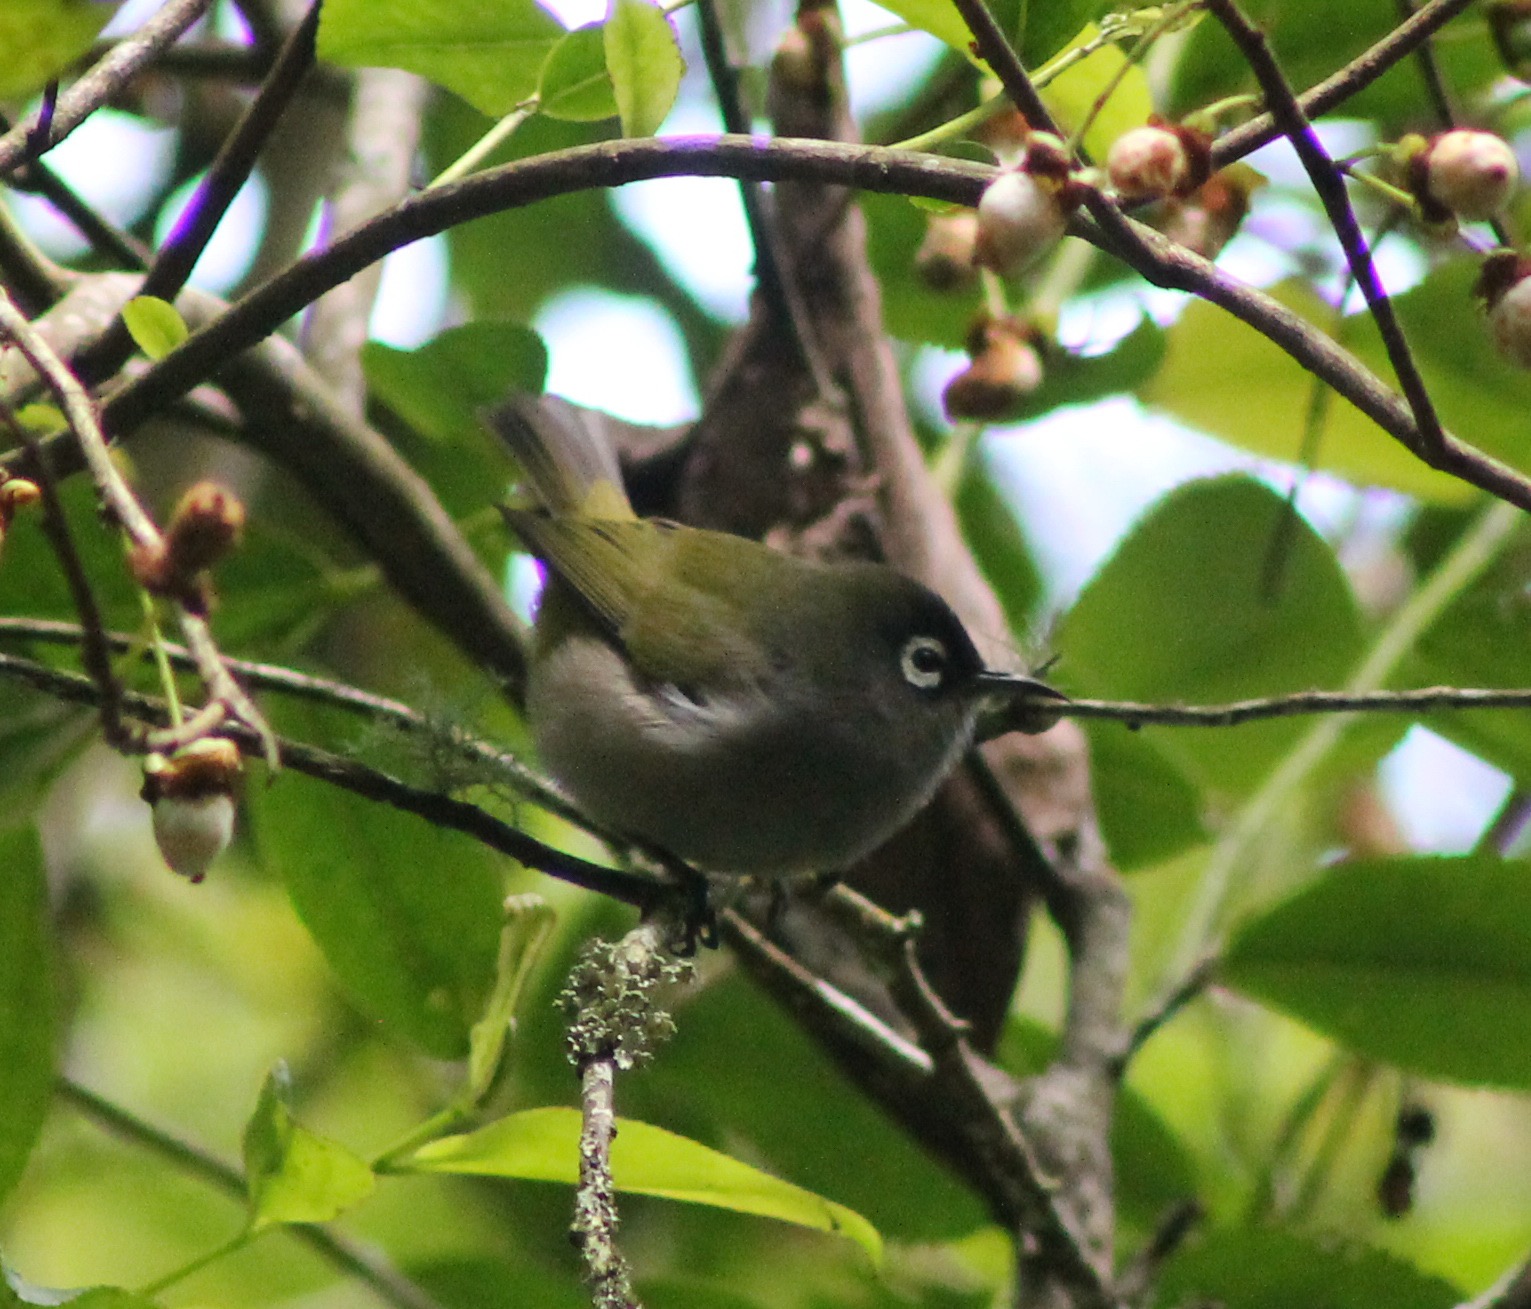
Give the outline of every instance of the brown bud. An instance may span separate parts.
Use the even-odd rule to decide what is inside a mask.
[[[211,481],[203,481],[194,485],[184,494],[172,516],[166,535],[166,552],[174,572],[188,576],[210,568],[227,555],[239,542],[245,523],[245,511],[239,500],[225,488]]]
[[[241,768],[238,748],[224,738],[205,738],[191,743],[172,756],[150,755],[146,761],[141,797],[152,806],[155,840],[170,869],[199,883],[214,859],[226,849],[232,838],[235,810],[234,795]]]
[[[950,420],[994,421],[1012,416],[1027,396],[1037,389],[1043,378],[1043,365],[1039,349],[1043,336],[1033,324],[1017,318],[980,316],[970,329],[968,347],[972,362],[949,381],[942,393],[943,409]]]
[[[244,507],[232,493],[214,482],[195,483],[183,496],[173,514],[162,544],[134,547],[128,559],[136,580],[150,593],[172,597],[197,614],[205,612],[210,602],[210,587],[205,573],[238,545],[245,521]]]
[[[975,210],[961,209],[930,216],[922,242],[915,256],[915,270],[924,284],[932,290],[942,292],[959,290],[971,285],[977,279],[974,258],[980,218]]]
[[[1474,292],[1485,303],[1491,332],[1496,346],[1502,355],[1520,367],[1531,369],[1531,259],[1515,250],[1497,250],[1485,259]]]

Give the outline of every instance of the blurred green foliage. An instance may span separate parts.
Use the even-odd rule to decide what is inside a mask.
[[[101,747],[89,716],[0,676],[0,1300],[106,1308],[374,1303],[299,1224],[330,1219],[450,1309],[587,1304],[568,1233],[570,1190],[516,1157],[494,1179],[401,1169],[417,1145],[488,1124],[569,1123],[578,1092],[553,999],[584,940],[630,927],[631,911],[516,867],[465,837],[293,773],[249,779],[235,845],[201,887],[174,880],[158,861],[134,766]],[[1219,982],[1161,1028],[1133,1060],[1114,1126],[1121,1259],[1132,1257],[1176,1203],[1195,1198],[1207,1217],[1165,1271],[1156,1303],[1427,1309],[1454,1304],[1522,1258],[1531,1221],[1531,1133],[1522,1092],[1531,1042],[1531,874],[1518,858],[1417,856],[1353,819],[1410,719],[1355,722],[1328,740],[1306,719],[1213,731],[1089,726],[1100,828],[1135,905],[1128,1017],[1147,1011],[1174,983],[1209,877],[1237,836],[1243,853],[1211,943],[1228,942]],[[1257,458],[1312,462],[1396,508],[1381,571],[1357,566],[1358,532],[1289,513],[1283,473],[1192,480],[1150,506],[1056,620],[1057,684],[1076,694],[1193,703],[1348,684],[1482,521],[1479,495],[1421,463],[1343,400],[1315,407],[1313,379],[1265,338],[1203,301],[1167,310],[1111,261],[1072,242],[1045,273],[1041,324],[1066,336],[1131,298],[1130,328],[1078,350],[1052,349],[1021,424],[1124,395]],[[989,1307],[1010,1295],[1011,1254],[975,1194],[890,1122],[726,957],[711,957],[677,1007],[678,1036],[653,1065],[619,1080],[619,1112],[690,1139],[683,1148],[647,1142],[656,1170],[722,1154],[884,1246],[879,1268],[842,1237],[758,1216],[764,1207],[623,1196],[623,1240],[643,1296],[659,1308]],[[529,322],[557,295],[585,285],[653,299],[671,315],[698,378],[722,358],[728,336],[597,188],[471,222],[448,233],[452,324],[419,349],[365,348],[370,412],[496,569],[509,554],[492,509],[511,473],[475,419],[507,386],[541,387],[548,354]],[[217,635],[232,654],[279,661],[411,700],[437,727],[424,735],[381,730],[337,708],[263,695],[278,729],[470,798],[553,844],[599,859],[596,843],[464,770],[448,739],[457,728],[524,748],[524,728],[498,692],[389,593],[370,562],[280,473],[252,482],[250,531],[218,575]],[[540,108],[489,156],[498,163],[658,128],[678,88],[689,111],[707,91],[681,75],[673,33],[687,21],[623,0],[620,30],[599,23],[571,34],[532,1],[325,0],[321,57],[412,68],[444,87],[424,123],[429,175],[459,159],[503,113]],[[1431,392],[1453,432],[1523,470],[1531,384],[1491,352],[1469,294],[1477,259],[1401,225],[1389,236],[1420,274],[1395,302]],[[1531,686],[1531,537],[1522,529],[1441,599],[1393,666],[1389,685]],[[1391,379],[1371,321],[1334,303],[1341,280],[1312,194],[1282,183],[1261,190],[1241,254],[1283,303]],[[1052,598],[1033,532],[990,471],[1001,440],[950,445],[943,430],[929,448],[1018,644],[1031,645]],[[1096,146],[1149,109],[1186,111],[1253,86],[1220,26],[1205,18],[1131,65],[1115,47],[1079,65],[1066,97],[1081,120],[1117,68],[1123,77],[1090,139]],[[932,347],[959,349],[984,292],[935,293],[913,269],[928,212],[896,195],[860,200],[890,329],[914,387]],[[1304,4],[1248,3],[1297,88],[1325,77],[1399,21],[1394,3]],[[1060,935],[1040,917],[997,1062],[1021,1078],[1051,1058],[1064,997]],[[498,1075],[463,1069],[476,1021],[515,990],[497,971],[506,894],[545,896],[555,925],[520,988]],[[21,94],[61,72],[112,6],[28,1],[52,26],[0,24]],[[18,518],[0,554],[0,612],[43,620],[76,616],[49,541]],[[1504,92],[1481,20],[1469,14],[1433,44],[1446,79],[1476,120],[1521,122],[1523,91]],[[978,94],[953,6],[906,0],[888,8],[951,47],[886,115],[928,131],[951,84]],[[63,487],[67,521],[109,627],[136,631],[142,611],[87,485]],[[1531,753],[1524,713],[1482,712],[1422,720],[1526,787]],[[1106,19],[1102,2],[993,6],[1034,67]],[[1419,1102],[1437,1121],[1406,1216],[1385,1219],[1377,1199],[1400,1106]],[[1379,140],[1431,123],[1416,65],[1402,62],[1344,108]],[[123,456],[158,509],[170,503],[210,449],[166,430]],[[71,649],[9,633],[0,652],[75,667]],[[224,1161],[221,1171],[176,1149],[182,1139]],[[121,665],[133,687],[155,688],[138,659]],[[734,0],[723,16],[739,32],[750,8]],[[122,1111],[115,1118],[71,1086],[98,1092]],[[1369,225],[1387,214],[1358,195]]]

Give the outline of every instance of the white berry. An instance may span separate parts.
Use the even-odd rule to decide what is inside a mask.
[[[191,797],[160,797],[152,807],[153,832],[162,856],[173,871],[195,882],[200,881],[213,861],[229,846],[233,833],[236,806],[232,797],[223,791]]]
[[[1459,218],[1471,221],[1491,219],[1503,209],[1513,194],[1519,178],[1519,169],[1514,153],[1503,139],[1491,133],[1462,129],[1448,132],[1435,139],[1429,148],[1425,163],[1428,195]]]
[[[1008,170],[1000,173],[985,189],[978,204],[979,228],[974,261],[1005,277],[1019,273],[1040,259],[1064,234],[1068,220],[1055,188],[1022,170]]]

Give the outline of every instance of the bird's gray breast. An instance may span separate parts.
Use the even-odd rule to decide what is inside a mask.
[[[720,690],[641,682],[618,652],[599,638],[579,636],[562,641],[535,661],[528,692],[528,716],[544,765],[591,817],[617,833],[641,838],[709,871],[771,875],[845,868],[890,835],[924,803],[971,737],[972,714],[963,703],[869,694],[869,688],[803,686],[789,666],[763,670],[759,678],[734,680]]]

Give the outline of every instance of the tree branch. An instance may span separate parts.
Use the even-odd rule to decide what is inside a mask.
[[[38,137],[48,105],[29,116],[0,138],[0,177],[26,160],[36,158],[63,140],[88,116],[116,96],[159,52],[170,45],[209,9],[210,0],[169,0],[137,32],[121,41],[98,64],[60,96],[47,119],[47,139],[39,144]]]

